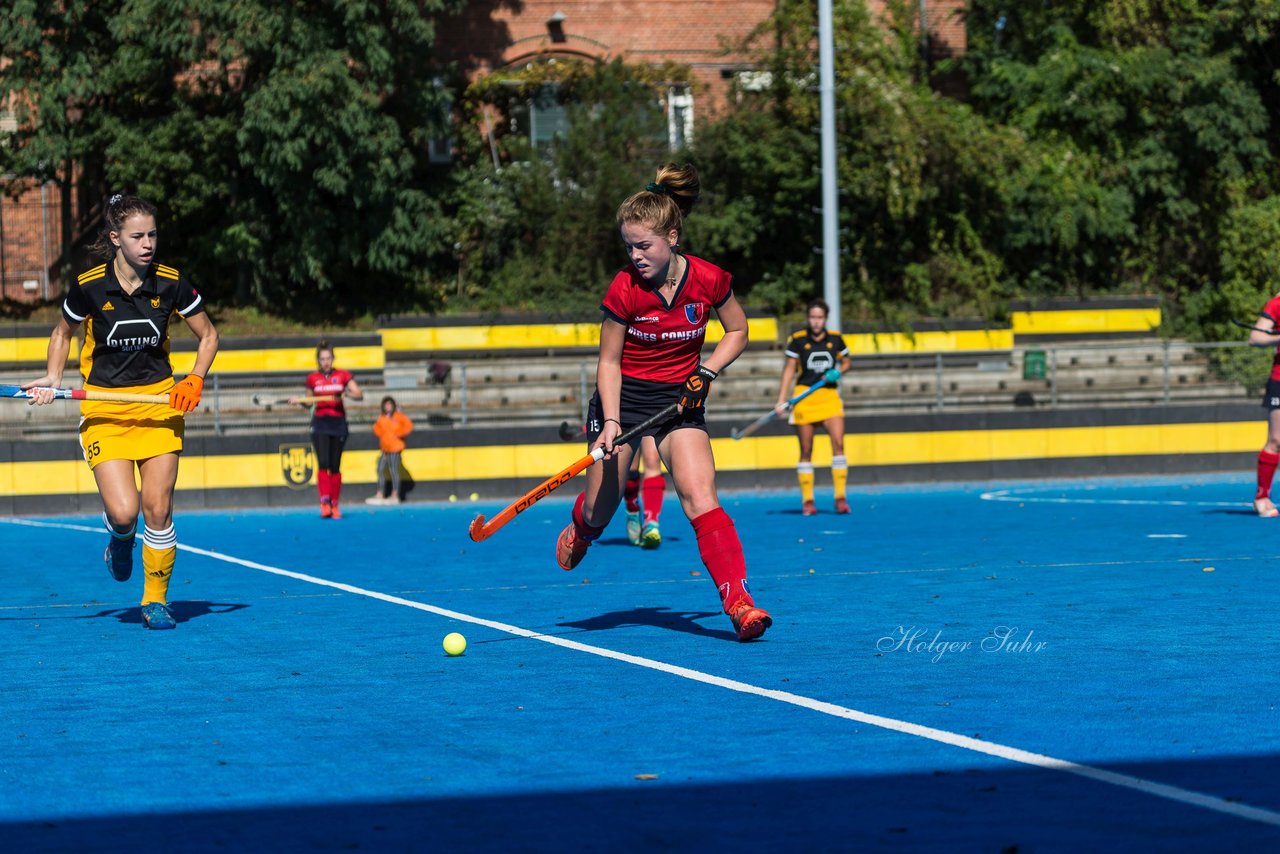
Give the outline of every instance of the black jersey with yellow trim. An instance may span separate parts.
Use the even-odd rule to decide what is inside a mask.
[[[64,301],[62,308],[63,316],[74,327],[85,322],[85,341],[81,353],[80,370],[86,384],[109,389],[151,384],[172,376],[168,324],[174,314],[187,318],[205,311],[202,297],[178,269],[155,262],[132,295],[125,292],[116,277],[113,264],[108,261],[82,273]]]
[[[809,328],[795,332],[789,339],[784,352],[786,357],[798,360],[801,372],[796,381],[796,385],[811,386],[820,380],[827,370],[840,367],[843,357],[847,356],[849,351],[841,335],[837,332],[827,330],[821,340],[816,339]]]

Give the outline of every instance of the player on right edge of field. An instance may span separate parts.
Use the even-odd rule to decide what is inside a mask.
[[[1280,312],[1280,293],[1269,300],[1260,313],[1254,329],[1249,333],[1248,344],[1254,347],[1270,347],[1277,348],[1262,400],[1262,407],[1268,411],[1268,429],[1266,439],[1257,459],[1256,480],[1257,486],[1253,503],[1255,511],[1260,517],[1275,517],[1280,514],[1270,498],[1270,492],[1277,465],[1280,461],[1280,334],[1274,331],[1268,332],[1261,330],[1276,330]]]

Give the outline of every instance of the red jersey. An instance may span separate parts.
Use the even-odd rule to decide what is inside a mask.
[[[684,256],[687,262],[685,274],[670,304],[629,265],[618,273],[610,284],[601,306],[606,315],[627,327],[621,360],[621,372],[624,376],[652,382],[681,383],[698,367],[711,309],[723,306],[732,295],[732,278],[729,273],[704,260],[691,256]]]
[[[1280,330],[1280,293],[1270,299],[1259,314],[1272,320],[1275,329]],[[1273,358],[1272,368],[1270,373],[1269,378],[1275,380],[1280,380],[1280,347],[1277,347],[1276,355]]]
[[[314,417],[332,417],[345,418],[345,411],[342,396],[348,383],[355,379],[352,373],[340,369],[334,369],[327,375],[317,370],[307,376],[305,383],[311,396],[334,396],[337,400],[329,401],[320,401],[315,404]]]

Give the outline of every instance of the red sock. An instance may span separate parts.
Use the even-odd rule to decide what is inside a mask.
[[[317,487],[320,500],[323,503],[330,498],[330,473],[326,470],[321,469],[317,473]]]
[[[638,501],[640,489],[640,478],[636,475],[628,475],[624,489],[624,495],[627,511],[632,513],[636,512],[641,508]]]
[[[665,491],[665,479],[661,474],[644,478],[642,486],[643,492],[644,522],[657,521],[660,515]]]
[[[340,496],[342,485],[342,476],[340,472],[332,472],[329,478],[331,499],[332,503],[337,504]]]
[[[700,555],[718,589],[724,610],[728,612],[731,606],[744,599],[750,604],[755,605],[747,586],[745,561],[741,544],[732,520],[720,506],[695,518],[691,522],[696,535]]]
[[[587,525],[583,513],[583,508],[585,500],[585,492],[579,495],[572,510],[572,520],[579,536],[587,542],[591,542],[597,539],[603,531],[603,528]]]
[[[1271,487],[1277,466],[1280,461],[1280,454],[1263,451],[1259,453],[1257,464],[1257,491],[1254,500],[1269,497]]]

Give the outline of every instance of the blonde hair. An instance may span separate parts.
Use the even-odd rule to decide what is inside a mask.
[[[664,234],[672,230],[679,234],[683,231],[684,220],[700,196],[700,183],[696,169],[690,163],[680,166],[674,163],[667,163],[657,169],[655,181],[642,190],[627,198],[617,209],[617,222],[619,227],[630,224],[643,225],[658,234]]]

